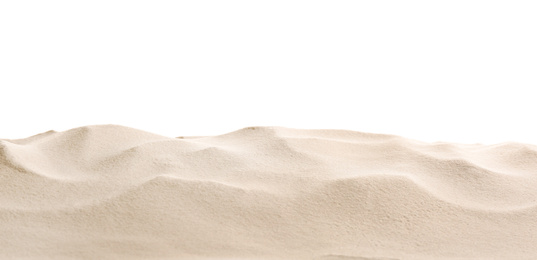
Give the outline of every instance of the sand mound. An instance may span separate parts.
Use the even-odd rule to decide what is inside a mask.
[[[529,145],[512,143],[487,146],[439,143],[429,144],[388,135],[380,135],[338,130],[302,130],[268,127],[251,127],[215,137],[169,138],[125,127],[106,125],[84,127],[62,132],[49,132],[19,140],[0,140],[0,258],[39,259],[310,259],[537,259],[537,147]]]

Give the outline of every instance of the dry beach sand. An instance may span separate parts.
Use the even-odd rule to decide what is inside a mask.
[[[302,130],[272,127],[250,127],[219,136],[171,138],[121,126],[101,125],[78,128],[63,132],[51,131],[24,139],[0,141],[0,259],[321,259],[325,260],[424,259],[537,259],[537,147],[518,143],[506,143],[494,145],[467,145],[443,143],[425,143],[400,137],[339,130]]]

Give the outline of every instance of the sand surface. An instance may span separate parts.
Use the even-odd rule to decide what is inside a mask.
[[[537,259],[537,147],[518,143],[506,143],[494,145],[467,145],[443,143],[425,143],[399,137],[338,130],[302,130],[272,127],[250,127],[219,136],[170,138],[122,126],[101,125],[78,128],[63,132],[51,131],[24,139],[0,141],[0,259],[319,259],[323,260],[438,259]]]

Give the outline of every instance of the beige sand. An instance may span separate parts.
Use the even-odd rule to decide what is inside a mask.
[[[301,130],[267,127],[252,127],[216,137],[170,138],[120,126],[105,125],[84,127],[62,132],[48,132],[25,139],[0,141],[0,259],[7,259],[367,259],[537,259],[537,146],[509,143],[488,146],[417,142],[400,137],[336,130]]]

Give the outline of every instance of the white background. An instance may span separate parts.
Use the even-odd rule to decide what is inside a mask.
[[[0,138],[22,138],[52,129],[59,131],[85,125],[114,123],[169,136],[192,135],[215,135],[254,125],[283,126],[297,128],[339,128],[359,131],[395,134],[425,141],[446,141],[468,143],[489,143],[516,141],[537,144],[536,98],[534,91],[537,86],[537,7],[534,1],[283,1],[106,1],[0,1]]]

